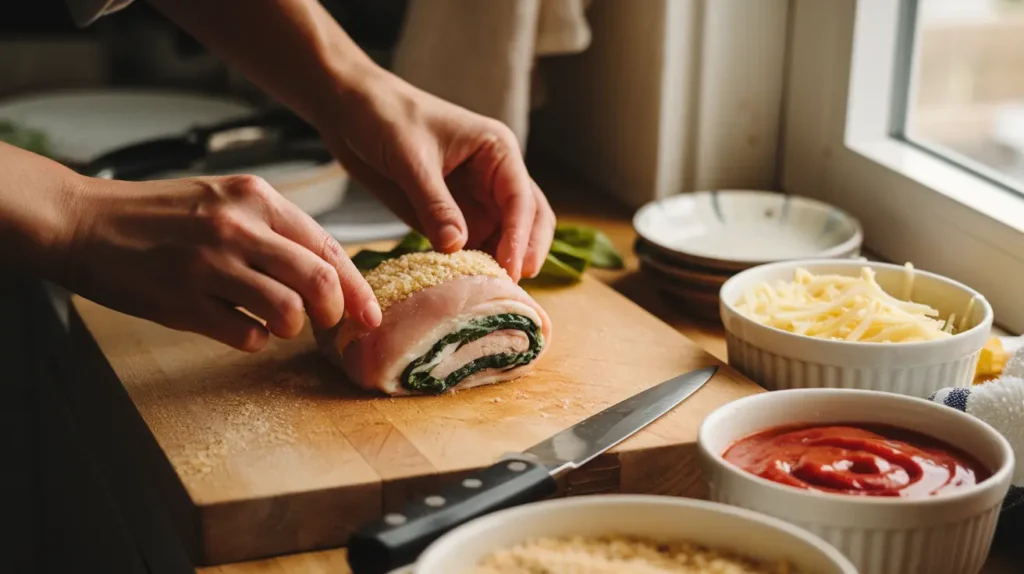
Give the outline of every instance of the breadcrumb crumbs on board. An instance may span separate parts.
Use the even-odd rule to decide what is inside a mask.
[[[612,535],[599,537],[585,537],[539,538],[488,554],[471,574],[710,574],[799,574],[788,562],[782,561],[770,564],[756,561],[725,551],[713,549],[687,542],[674,542],[662,543],[642,538]]]
[[[484,252],[472,250],[463,250],[450,254],[431,252],[412,253],[385,261],[364,275],[377,298],[382,310],[386,310],[390,306],[401,301],[418,291],[439,285],[461,277],[476,276],[509,277],[494,258]]]
[[[200,477],[211,473],[224,465],[229,454],[298,443],[298,437],[285,414],[285,409],[272,401],[244,395],[236,396],[218,396],[205,398],[206,407],[211,409],[217,414],[194,426],[188,435],[193,439],[187,443],[168,446],[168,453],[173,465],[182,477]]]

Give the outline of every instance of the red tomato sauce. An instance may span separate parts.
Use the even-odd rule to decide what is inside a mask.
[[[935,439],[903,429],[879,425],[855,425],[846,423],[833,426],[788,426],[762,431],[733,443],[722,455],[725,459],[748,472],[779,483],[803,489],[852,495],[912,498],[923,498],[964,488],[985,480],[992,474],[976,459],[953,447]]]

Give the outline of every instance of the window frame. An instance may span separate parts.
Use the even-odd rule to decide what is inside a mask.
[[[918,8],[922,0],[897,0],[901,5],[898,24],[897,52],[895,56],[892,102],[890,114],[890,136],[931,154],[940,159],[971,171],[977,176],[1020,195],[1024,196],[1024,184],[999,172],[983,163],[944,146],[939,143],[914,138],[908,131],[908,125],[912,112],[910,108],[917,93],[913,80],[917,73],[918,60],[913,55],[920,49],[921,23],[918,17]]]
[[[795,0],[791,6],[780,181],[784,191],[828,201],[860,218],[865,230],[865,248],[880,257],[946,275],[980,290],[995,308],[997,323],[1012,332],[1024,332],[1024,197],[991,179],[902,138],[893,126],[903,127],[898,105],[906,99],[906,82],[898,81],[910,71],[906,48],[916,41],[901,34],[913,12],[911,4],[889,0]]]

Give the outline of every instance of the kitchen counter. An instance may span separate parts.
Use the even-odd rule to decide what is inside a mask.
[[[638,263],[632,252],[632,243],[635,237],[631,224],[631,210],[606,199],[595,192],[568,179],[542,171],[535,177],[548,194],[552,204],[561,221],[591,225],[602,229],[626,258],[626,267],[622,271],[595,270],[591,273],[676,329],[719,359],[726,360],[726,346],[721,325],[695,321],[673,307],[644,282],[637,272]],[[199,574],[244,574],[331,573],[346,574],[348,570],[344,549],[334,549],[198,569]],[[1014,560],[1006,551],[996,550],[981,574],[1008,574],[1021,571],[1019,559]]]

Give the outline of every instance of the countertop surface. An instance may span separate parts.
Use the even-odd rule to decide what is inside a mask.
[[[570,179],[542,169],[535,176],[548,195],[560,221],[591,225],[602,229],[625,256],[627,266],[622,271],[594,270],[591,273],[664,321],[719,359],[726,361],[726,346],[722,327],[717,324],[695,321],[674,308],[643,281],[637,272],[638,264],[632,252],[632,244],[635,237],[631,224],[632,210],[610,201],[596,192]],[[199,569],[200,574],[230,574],[343,573],[349,572],[344,549],[332,549]],[[1022,570],[1021,564],[1001,551],[995,551],[981,574],[1008,574]]]

